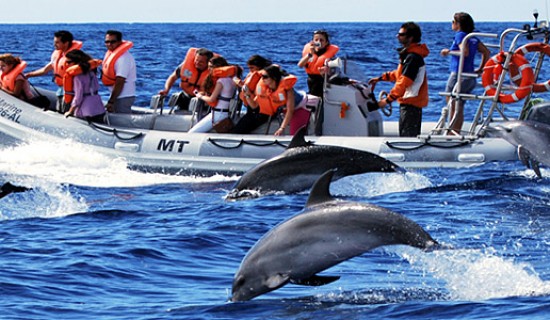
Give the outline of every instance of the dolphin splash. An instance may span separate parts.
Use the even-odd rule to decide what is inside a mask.
[[[9,182],[5,182],[0,188],[0,199],[12,193],[24,192],[30,190],[30,188],[14,185]]]

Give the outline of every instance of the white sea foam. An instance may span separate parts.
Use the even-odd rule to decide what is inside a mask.
[[[37,141],[30,144],[21,145],[16,147],[0,149],[0,171],[9,178],[13,176],[17,179],[27,178],[31,180],[37,179],[46,180],[56,183],[64,183],[81,186],[104,187],[129,187],[173,183],[216,182],[231,181],[237,178],[219,175],[210,177],[180,176],[139,172],[127,169],[127,162],[121,158],[113,159],[93,151],[84,145],[66,140],[60,143]]]
[[[520,296],[534,296],[550,294],[550,281],[543,281],[528,263],[517,262],[510,258],[499,257],[489,250],[470,250],[466,249],[450,250],[441,250],[427,253],[406,248],[402,251],[397,249],[397,253],[410,262],[412,266],[430,274],[436,278],[445,282],[451,299],[456,300],[481,301],[490,299]]]
[[[398,173],[369,173],[353,176],[345,177],[331,184],[331,190],[334,194],[348,196],[370,197],[385,194],[399,192],[405,192],[430,187],[433,185],[428,178],[418,173],[412,172],[408,172],[404,174]]]
[[[66,190],[64,186],[41,181],[35,181],[36,185],[34,185],[32,190],[23,193],[19,193],[3,198],[0,207],[0,220],[9,220],[33,218],[54,218],[61,217],[81,212],[85,212],[89,209],[86,201],[80,197],[76,197]]]

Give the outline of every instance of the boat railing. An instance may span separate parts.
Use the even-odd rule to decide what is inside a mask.
[[[503,120],[508,120],[511,118],[506,114],[504,109],[505,105],[499,101],[500,92],[517,89],[513,86],[505,86],[504,83],[514,54],[518,47],[518,43],[521,38],[530,41],[543,38],[543,43],[548,43],[549,31],[546,26],[538,28],[532,28],[527,24],[524,29],[510,28],[502,32],[500,39],[500,51],[507,53],[503,65],[504,72],[501,73],[496,86],[494,95],[490,97],[491,105],[484,119],[482,121],[483,112],[477,112],[471,127],[468,133],[479,135],[484,133],[486,127],[494,120],[493,116],[495,112],[499,113]],[[538,57],[537,65],[534,75],[536,81],[541,68],[544,56],[542,51]],[[518,119],[527,107],[532,93],[532,90],[524,100],[524,104],[522,110],[518,116]],[[510,43],[507,50],[505,50],[506,45],[505,41],[509,35],[514,35]]]
[[[451,54],[460,56],[457,77],[457,83],[451,92],[441,92],[440,95],[449,97],[447,105],[442,110],[440,118],[435,127],[427,137],[433,137],[437,135],[444,135],[449,137],[455,116],[450,113],[450,105],[455,102],[455,108],[459,108],[462,104],[457,102],[468,100],[476,100],[480,102],[469,128],[464,133],[458,133],[457,139],[466,139],[479,137],[484,134],[485,129],[491,122],[495,120],[494,116],[497,112],[503,120],[507,120],[511,117],[505,113],[505,105],[499,102],[500,93],[504,91],[510,91],[518,88],[513,85],[506,85],[505,81],[513,55],[518,46],[519,40],[524,38],[530,41],[534,39],[544,38],[544,43],[548,43],[549,32],[547,27],[532,28],[527,25],[525,29],[519,29],[513,28],[507,29],[500,34],[484,33],[471,33],[466,36],[463,41],[467,41],[473,37],[493,39],[499,39],[498,44],[490,43],[485,44],[487,47],[498,48],[499,52],[505,52],[506,56],[503,66],[504,72],[501,73],[497,82],[494,95],[488,96],[484,93],[480,95],[468,93],[460,93],[462,79],[465,77],[480,77],[475,73],[466,73],[461,71],[465,60],[464,47],[458,52]],[[541,69],[543,59],[545,54],[540,52],[535,69],[535,78],[536,80]],[[514,35],[507,49],[505,49],[507,39],[510,35]],[[526,98],[522,113],[528,104],[530,95]],[[485,105],[490,102],[490,106],[485,114]]]
[[[461,50],[456,52],[450,52],[451,55],[459,56],[459,63],[457,75],[457,81],[455,86],[451,92],[440,92],[439,94],[442,96],[448,97],[446,106],[442,110],[440,118],[431,133],[431,135],[447,135],[451,130],[453,123],[456,119],[455,114],[457,113],[457,109],[454,114],[450,114],[450,107],[452,103],[455,103],[456,109],[462,107],[461,101],[466,100],[478,100],[481,104],[480,109],[486,100],[492,99],[484,95],[477,95],[469,93],[461,93],[461,86],[463,77],[477,78],[479,75],[476,73],[469,73],[463,72],[463,68],[465,59],[465,52],[466,46],[462,46]],[[474,32],[465,36],[462,42],[466,43],[469,39],[473,37],[493,39],[498,39],[500,35],[492,33],[482,33]],[[497,47],[500,45],[490,44],[486,44],[491,47]]]

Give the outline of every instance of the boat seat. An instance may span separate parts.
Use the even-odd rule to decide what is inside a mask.
[[[108,122],[107,123],[113,126],[120,127],[128,128],[145,129],[153,129],[155,122],[156,117],[157,119],[157,114],[134,114],[112,113],[107,113],[106,116]]]
[[[157,116],[156,120],[155,120],[153,129],[156,130],[168,131],[179,132],[184,132],[188,131],[191,127],[192,119],[192,115],[176,114],[170,114],[168,115],[161,115]]]

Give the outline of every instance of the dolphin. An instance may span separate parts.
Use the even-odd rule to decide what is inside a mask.
[[[286,193],[293,193],[307,190],[327,170],[337,168],[337,172],[334,177],[336,180],[346,176],[370,172],[389,172],[404,171],[398,165],[375,154],[364,151],[336,146],[316,145],[306,142],[304,137],[306,132],[305,126],[297,132],[286,150],[281,154],[260,163],[246,172],[236,183],[225,199],[235,199],[253,196],[248,190],[258,191],[263,194],[273,192],[282,191]]]
[[[424,249],[435,249],[439,244],[416,223],[402,215],[376,205],[338,200],[332,197],[329,192],[329,185],[335,170],[331,170],[323,174],[313,186],[304,210],[300,213],[279,224],[265,234],[247,253],[233,279],[231,302],[246,301],[263,294],[277,289],[289,283],[304,285],[323,285],[340,279],[333,276],[319,276],[317,273],[379,246],[402,244]]]
[[[542,177],[539,166],[543,164],[550,167],[550,125],[542,122],[527,120],[516,120],[512,121],[507,121],[494,127],[488,128],[488,132],[492,133],[504,139],[513,145],[517,147],[518,156],[521,162],[527,166],[527,168],[532,168],[538,177]]]
[[[30,190],[30,189],[26,187],[18,186],[14,185],[9,182],[5,182],[0,188],[0,199],[12,193],[24,192]]]

